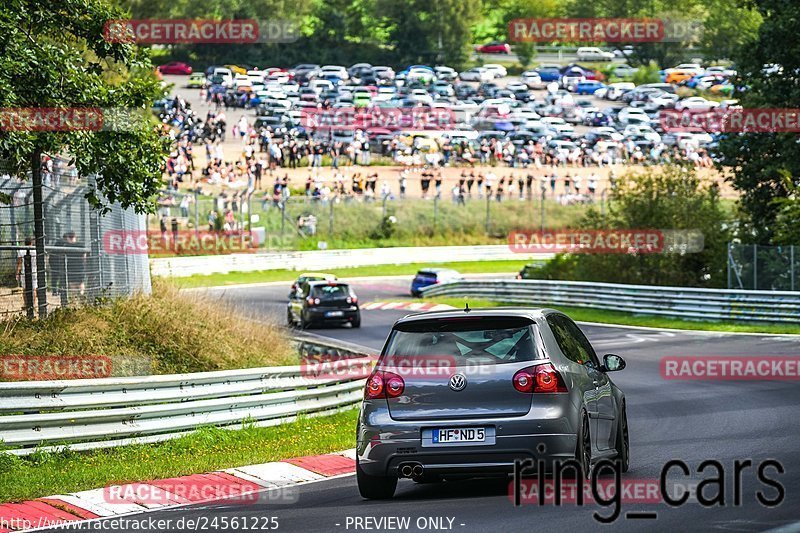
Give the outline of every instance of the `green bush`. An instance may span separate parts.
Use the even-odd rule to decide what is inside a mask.
[[[622,176],[617,187],[610,195],[608,213],[602,214],[594,207],[590,208],[578,224],[581,229],[660,230],[699,230],[703,236],[703,250],[696,253],[596,253],[560,254],[534,272],[534,276],[541,279],[577,280],[633,284],[704,287],[723,287],[727,284],[726,252],[729,239],[728,222],[729,216],[720,200],[718,188],[714,184],[702,186],[694,169],[681,166],[670,166]]]

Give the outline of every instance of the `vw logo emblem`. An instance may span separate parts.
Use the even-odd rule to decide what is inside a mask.
[[[459,373],[452,376],[449,381],[449,388],[454,391],[460,391],[464,389],[467,384],[467,380],[465,374]]]

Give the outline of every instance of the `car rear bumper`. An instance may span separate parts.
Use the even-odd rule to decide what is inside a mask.
[[[352,321],[358,318],[359,314],[359,309],[355,307],[347,309],[310,309],[306,311],[307,315],[307,320],[317,323],[326,322],[345,322]],[[330,312],[341,312],[341,316],[329,316]]]
[[[421,464],[427,474],[480,475],[505,474],[513,471],[515,460],[532,459],[550,465],[556,460],[565,460],[574,457],[577,439],[577,422],[571,415],[572,410],[567,407],[534,408],[523,417],[412,421],[392,420],[384,409],[373,410],[366,400],[358,426],[357,453],[360,467],[366,474],[380,476],[397,475],[399,465],[409,462]],[[422,437],[425,429],[449,427],[486,427],[486,443],[474,444],[467,443],[436,445]]]

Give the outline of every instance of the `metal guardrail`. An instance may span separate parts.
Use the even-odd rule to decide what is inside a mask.
[[[800,322],[800,292],[778,291],[756,291],[614,284],[609,283],[539,280],[463,280],[433,286],[423,289],[423,297],[447,296],[472,297],[527,305],[548,306],[557,305],[591,308],[642,314],[648,314],[695,320],[704,319],[796,323]]]
[[[314,369],[313,364],[185,374],[56,381],[0,382],[0,438],[10,454],[25,455],[38,449],[53,450],[67,445],[75,451],[166,440],[187,434],[199,427],[209,425],[236,428],[247,422],[257,426],[277,425],[296,419],[298,415],[316,416],[331,414],[361,401],[364,382],[374,360],[368,353],[342,344],[322,343],[309,337],[298,339],[301,353],[307,357],[328,356],[336,361],[334,368]]]
[[[309,270],[424,262],[429,263],[455,262],[460,261],[550,259],[555,255],[551,253],[520,254],[511,250],[508,245],[485,245],[477,246],[402,247],[294,252],[284,252],[162,258],[150,259],[151,275],[166,277],[184,277],[199,274],[205,274],[285,269],[296,270]]]

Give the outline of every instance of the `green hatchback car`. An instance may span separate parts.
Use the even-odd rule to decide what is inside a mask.
[[[187,83],[187,88],[198,88],[198,89],[203,87],[207,84],[207,80],[205,74],[201,73],[194,73],[189,76]]]

